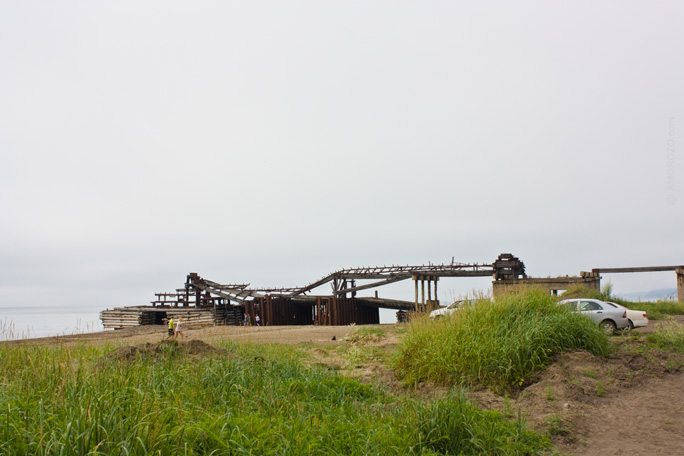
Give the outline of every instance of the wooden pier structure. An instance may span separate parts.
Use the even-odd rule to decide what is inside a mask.
[[[386,266],[343,269],[332,273],[306,286],[289,288],[250,288],[250,284],[222,284],[203,278],[197,273],[188,273],[184,286],[172,292],[156,293],[151,306],[125,307],[102,311],[100,317],[105,328],[120,328],[139,325],[160,324],[164,318],[183,316],[185,324],[241,325],[247,315],[250,322],[254,322],[258,314],[262,325],[322,325],[379,324],[379,308],[397,310],[397,321],[405,321],[409,312],[427,312],[440,307],[436,288],[441,277],[493,277],[493,297],[520,286],[539,286],[553,293],[578,285],[600,290],[600,272],[642,272],[646,270],[677,270],[679,299],[684,300],[684,266],[648,268],[595,269],[590,272],[581,272],[578,277],[537,278],[526,277],[524,262],[511,254],[505,253],[489,264],[469,263],[432,264],[413,266]],[[368,290],[409,279],[414,281],[414,301],[380,298],[376,289],[374,298],[357,296],[359,291]],[[333,289],[329,295],[311,294],[315,289],[329,283]],[[361,280],[372,282],[360,284]]]
[[[677,293],[678,302],[684,302],[684,265],[677,265],[675,266],[663,266],[641,267],[608,268],[597,268],[592,270],[596,275],[614,273],[633,273],[656,272],[667,272],[672,271],[676,273]]]

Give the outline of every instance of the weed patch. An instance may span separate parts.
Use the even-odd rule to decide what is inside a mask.
[[[661,322],[656,325],[655,331],[647,336],[647,340],[652,342],[662,349],[674,351],[678,353],[684,353],[684,326],[671,319]]]
[[[258,346],[229,343],[216,347],[181,344],[116,347],[0,346],[0,399],[5,406],[0,413],[0,453],[4,455],[111,455],[144,455],[177,454],[190,455],[281,454],[356,455],[379,454],[394,455],[447,453],[468,455],[485,454],[537,454],[549,448],[548,439],[527,429],[521,420],[510,422],[497,413],[478,410],[457,392],[437,402],[389,395],[377,388],[340,375],[329,369],[304,364],[301,348],[267,345]]]
[[[509,294],[495,301],[484,299],[455,313],[449,318],[433,321],[425,318],[412,321],[399,346],[398,352],[393,361],[398,375],[408,383],[431,381],[441,384],[481,384],[497,390],[519,389],[529,383],[535,375],[550,363],[556,354],[570,350],[586,350],[601,357],[612,351],[612,345],[605,335],[588,319],[557,305],[553,299],[541,290],[528,290]]]

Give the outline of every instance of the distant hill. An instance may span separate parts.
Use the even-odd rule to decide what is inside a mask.
[[[677,288],[663,288],[654,290],[625,293],[618,293],[618,296],[624,299],[631,300],[635,300],[650,301],[662,299],[677,299]]]

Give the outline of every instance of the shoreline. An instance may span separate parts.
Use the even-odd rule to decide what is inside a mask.
[[[337,344],[350,332],[354,330],[355,326],[324,326],[308,325],[286,326],[236,326],[190,325],[184,328],[184,341],[199,340],[209,343],[213,341],[227,340],[254,343],[296,344],[300,343]],[[107,329],[97,332],[23,339],[0,341],[0,345],[34,345],[55,344],[102,343],[115,343],[119,341],[124,341],[132,345],[150,342],[154,343],[167,338],[167,331],[165,325],[145,325],[113,330]],[[394,328],[396,324],[385,324],[381,325],[368,325]]]

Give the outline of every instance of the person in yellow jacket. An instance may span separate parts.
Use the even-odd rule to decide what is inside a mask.
[[[174,320],[172,316],[168,321],[168,335],[167,339],[170,339],[174,337]]]

